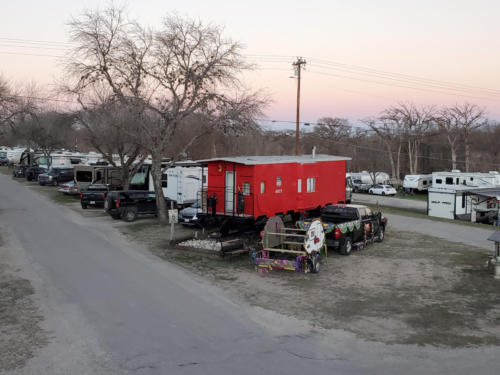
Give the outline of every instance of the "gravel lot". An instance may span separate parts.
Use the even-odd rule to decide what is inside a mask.
[[[488,274],[485,264],[489,251],[428,236],[389,229],[384,242],[370,246],[347,257],[331,252],[319,275],[279,271],[273,271],[267,274],[258,274],[246,256],[228,260],[168,248],[166,234],[153,225],[137,224],[121,228],[131,239],[147,243],[152,252],[162,258],[176,263],[222,287],[231,291],[235,297],[253,305],[312,322],[319,327],[343,329],[354,333],[361,338],[392,344],[409,344],[463,347],[474,345],[500,345],[500,295],[498,291],[500,282]]]

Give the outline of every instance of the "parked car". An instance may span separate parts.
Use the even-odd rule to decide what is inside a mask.
[[[13,177],[18,178],[24,178],[25,176],[25,172],[28,167],[29,166],[23,165],[18,165],[14,167],[13,172]]]
[[[187,226],[193,226],[198,224],[198,219],[197,215],[202,212],[200,199],[190,206],[183,209],[179,211],[179,217],[178,215],[179,223],[180,223]]]
[[[323,208],[320,218],[326,233],[325,239],[327,247],[339,250],[342,255],[349,255],[354,247],[362,247],[369,243],[376,242],[383,242],[387,220],[380,212],[374,214],[369,207],[362,205],[330,205]],[[298,221],[298,226],[303,229],[308,229],[312,219]]]
[[[0,166],[5,166],[9,164],[9,160],[5,157],[0,157]]]
[[[78,194],[78,190],[76,186],[74,181],[68,181],[70,182],[63,183],[59,185],[58,191],[67,195],[74,195]]]
[[[355,179],[353,180],[352,181],[353,191],[357,193],[358,192],[366,192],[369,190],[372,185],[370,184],[364,183],[359,179]]]
[[[384,195],[396,195],[397,192],[395,188],[389,185],[374,185],[368,190],[369,194]]]
[[[47,184],[58,186],[59,183],[71,181],[74,179],[74,173],[73,168],[50,168],[47,173],[40,174],[38,177],[39,184],[43,186]]]
[[[130,222],[136,220],[139,215],[152,214],[157,214],[156,197],[155,192],[149,191],[134,190],[132,191],[112,191],[108,192],[104,201],[104,210],[114,219],[122,219]]]
[[[47,169],[42,167],[34,166],[26,168],[25,173],[25,177],[27,181],[37,180],[39,175],[47,172]]]

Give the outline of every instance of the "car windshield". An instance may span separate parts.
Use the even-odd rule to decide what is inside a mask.
[[[200,208],[200,201],[197,201],[190,206],[193,208]]]

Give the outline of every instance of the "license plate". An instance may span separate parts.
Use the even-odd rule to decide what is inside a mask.
[[[90,201],[90,204],[95,204],[97,202],[93,201]]]
[[[189,218],[185,218],[184,221],[184,222],[188,222],[191,220]]]

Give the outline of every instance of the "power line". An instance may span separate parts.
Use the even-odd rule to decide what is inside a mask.
[[[355,80],[382,85],[398,87],[441,94],[459,96],[471,98],[490,100],[492,99],[479,95],[491,96],[497,99],[500,97],[500,90],[458,83],[436,80],[405,74],[390,72],[357,65],[347,64],[329,60],[314,58],[308,58],[314,66],[325,69],[344,72],[381,79],[390,82],[385,82],[363,79],[358,77],[354,77],[339,75],[330,75],[334,77]],[[55,50],[59,50],[63,51],[75,45],[67,42],[12,38],[0,38],[0,45],[4,46],[7,45],[13,47]],[[287,55],[253,54],[248,54],[244,56],[262,63],[288,63],[293,56]],[[55,55],[4,51],[0,51],[1,54],[53,57],[65,57],[61,55]],[[312,72],[318,74],[328,75],[328,73],[322,72]],[[451,91],[460,92],[466,94],[451,93],[446,91]],[[404,83],[404,85],[393,83],[394,82]],[[469,95],[471,91],[474,95]]]
[[[448,95],[470,98],[480,99],[492,101],[498,101],[498,99],[487,97],[482,97],[471,95],[458,94],[449,92],[423,88],[405,85],[384,82],[365,79],[337,74],[333,74],[311,70],[308,71],[312,73],[321,75],[347,79],[377,84],[396,87],[405,88],[416,90],[441,94]]]
[[[494,90],[487,89],[475,89],[454,87],[447,85],[443,85],[431,83],[428,83],[424,81],[418,81],[414,79],[404,79],[389,77],[383,74],[373,73],[357,72],[350,69],[334,68],[330,67],[320,66],[320,68],[349,73],[378,78],[390,81],[400,82],[408,84],[415,85],[415,84],[437,89],[454,91],[466,93],[470,92],[474,92],[481,95],[490,95],[500,99],[500,92],[494,92]]]

